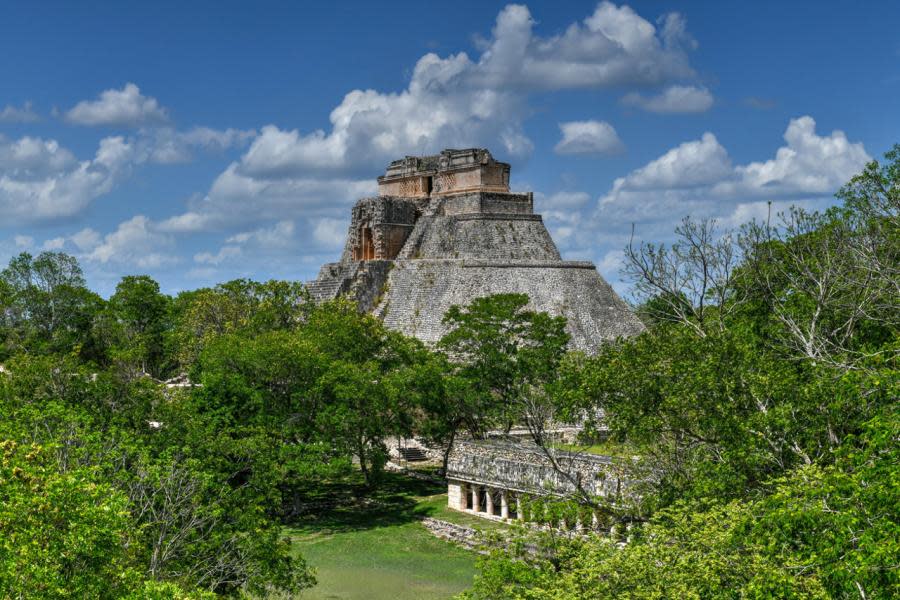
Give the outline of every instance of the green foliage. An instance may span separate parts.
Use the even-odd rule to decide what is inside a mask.
[[[132,588],[139,580],[127,548],[131,522],[127,498],[107,483],[98,482],[92,469],[80,468],[61,473],[56,468],[50,451],[39,446],[22,446],[9,439],[0,442],[0,590],[10,597],[47,598],[115,598]]]
[[[81,268],[73,257],[57,252],[43,252],[36,257],[24,252],[11,259],[7,268],[0,272],[0,346],[0,361],[16,352],[40,353],[77,351],[87,360],[97,359],[96,341],[91,332],[93,319],[103,306],[103,300],[86,288]]]
[[[159,377],[166,372],[166,357],[165,336],[170,327],[170,298],[160,293],[158,283],[147,276],[126,276],[120,282],[105,309],[98,319],[97,327],[100,332],[98,337],[106,342],[111,361],[130,377],[148,374]]]
[[[474,436],[481,437],[490,427],[499,426],[508,430],[514,422],[521,420],[527,411],[524,405],[532,388],[541,388],[555,378],[556,370],[565,353],[569,337],[565,330],[565,318],[527,310],[528,298],[525,294],[498,294],[474,299],[467,307],[452,306],[443,318],[450,331],[440,340],[440,345],[456,368],[448,399],[456,408],[445,415],[447,429],[455,431],[462,425]]]
[[[194,366],[203,348],[218,336],[229,333],[241,333],[249,337],[268,331],[291,329],[304,319],[309,304],[307,294],[301,283],[280,281],[256,282],[244,279],[238,279],[209,288],[182,293],[174,300],[173,315],[175,326],[172,335],[176,358],[184,370],[190,370]]]
[[[900,550],[897,399],[900,395],[900,270],[900,147],[894,147],[883,166],[874,161],[839,192],[844,205],[821,214],[790,210],[779,227],[756,223],[746,228],[741,239],[742,262],[735,260],[733,241],[710,237],[713,225],[685,222],[678,231],[685,241],[670,251],[652,244],[630,249],[630,274],[639,277],[650,329],[638,337],[608,345],[595,358],[572,355],[563,360],[551,391],[557,415],[569,420],[588,415],[588,435],[607,425],[614,441],[626,444],[642,457],[630,473],[641,494],[638,507],[620,507],[635,524],[624,547],[602,538],[574,540],[532,555],[514,551],[483,558],[471,598],[587,599],[592,598],[893,598],[900,595],[897,567]],[[540,501],[528,506],[532,519],[557,519],[559,512]]]

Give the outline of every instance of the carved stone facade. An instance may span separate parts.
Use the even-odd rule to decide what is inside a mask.
[[[352,209],[351,227],[348,236],[347,247],[348,259],[355,261],[372,260],[391,260],[398,255],[411,231],[421,209],[416,202],[408,199],[390,197],[362,198]]]
[[[621,460],[606,456],[552,450],[556,468],[545,452],[532,443],[497,439],[475,441],[459,441],[454,444],[449,457],[446,476],[448,481],[448,506],[453,509],[472,512],[481,516],[506,518],[522,518],[520,502],[525,495],[568,497],[579,489],[591,496],[602,497],[614,503],[630,492],[627,471]]]
[[[385,174],[378,178],[379,194],[383,196],[396,196],[420,198],[475,191],[509,193],[510,164],[495,161],[487,149],[468,149],[460,150],[448,149],[437,155],[421,157],[408,156],[392,162],[388,167]]]
[[[509,192],[510,165],[496,161],[486,149],[447,150],[435,155],[394,160],[378,180],[380,196],[360,199],[353,209],[347,240],[340,262],[325,264],[309,289],[314,299],[325,300],[346,294],[358,301],[361,309],[379,315],[387,326],[434,344],[447,331],[441,319],[451,305],[463,305],[478,297],[498,293],[526,293],[532,309],[566,317],[572,348],[592,353],[606,340],[638,333],[644,327],[589,262],[563,261],[541,218],[534,210],[532,193]]]

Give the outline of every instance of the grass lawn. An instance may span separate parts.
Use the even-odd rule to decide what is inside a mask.
[[[338,501],[338,507],[302,517],[286,529],[296,550],[317,570],[318,585],[303,594],[302,598],[342,600],[370,599],[446,599],[471,586],[476,555],[435,537],[418,522],[425,515],[462,524],[488,528],[504,526],[447,509],[445,486],[416,480],[387,472],[384,483],[375,492],[364,495],[357,482],[342,482],[325,491],[321,496]]]

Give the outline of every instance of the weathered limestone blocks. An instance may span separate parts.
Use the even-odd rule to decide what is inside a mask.
[[[447,470],[448,482],[462,490],[467,486],[473,490],[490,489],[523,494],[567,496],[576,491],[576,483],[589,495],[614,499],[625,493],[629,483],[626,468],[617,460],[607,456],[559,451],[553,451],[557,464],[563,468],[565,475],[556,470],[545,454],[533,444],[500,440],[457,441],[450,453]]]
[[[441,319],[452,304],[463,305],[475,298],[500,293],[526,293],[531,299],[530,309],[566,316],[572,348],[594,353],[604,341],[641,332],[643,325],[598,273],[591,263],[563,261],[540,216],[533,213],[533,195],[509,193],[509,164],[495,161],[486,149],[446,150],[437,155],[405,158],[392,162],[379,181],[379,197],[361,199],[354,207],[342,261],[323,266],[316,281],[308,286],[315,301],[346,295],[357,301],[362,311],[371,311],[384,320],[387,326],[434,344],[446,331]]]
[[[635,334],[642,329],[642,325],[628,307],[599,275],[591,263],[567,261],[503,260],[420,260],[396,260],[387,280],[387,292],[375,311],[388,326],[429,343],[435,343],[448,331],[441,318],[452,305],[465,305],[474,298],[497,293],[526,293],[530,299],[530,309],[566,316],[571,348],[594,353],[604,341]]]
[[[460,150],[448,149],[438,155],[419,157],[409,156],[392,162],[388,167],[385,174],[378,178],[379,194],[389,196],[424,197],[477,190],[482,191],[509,192],[510,164],[495,161],[486,149],[473,149]]]

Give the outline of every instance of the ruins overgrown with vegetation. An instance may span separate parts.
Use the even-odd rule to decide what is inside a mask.
[[[566,448],[578,451],[602,438],[620,446],[638,489],[631,495],[595,497],[580,487],[566,498],[534,498],[537,523],[504,528],[505,543],[487,544],[465,598],[578,599],[625,598],[895,598],[900,596],[900,414],[897,406],[900,297],[900,146],[871,164],[839,192],[840,205],[820,214],[795,210],[729,233],[709,222],[684,220],[675,246],[631,245],[624,254],[644,332],[606,342],[592,355],[569,349],[565,319],[529,309],[529,296],[507,293],[474,299],[445,313],[443,338],[433,345],[405,335],[343,298],[314,303],[299,282],[238,280],[169,297],[149,276],[125,276],[107,301],[88,289],[76,259],[58,252],[15,256],[0,276],[0,598],[144,598],[289,597],[315,585],[315,566],[290,539],[309,525],[310,507],[342,498],[375,521],[380,510],[406,524],[428,514],[385,492],[388,439],[417,437],[439,445],[523,426],[532,444],[554,457],[549,423],[579,423],[583,434]],[[604,531],[563,531],[585,514],[600,514]],[[347,532],[360,524],[346,514],[339,525]]]

